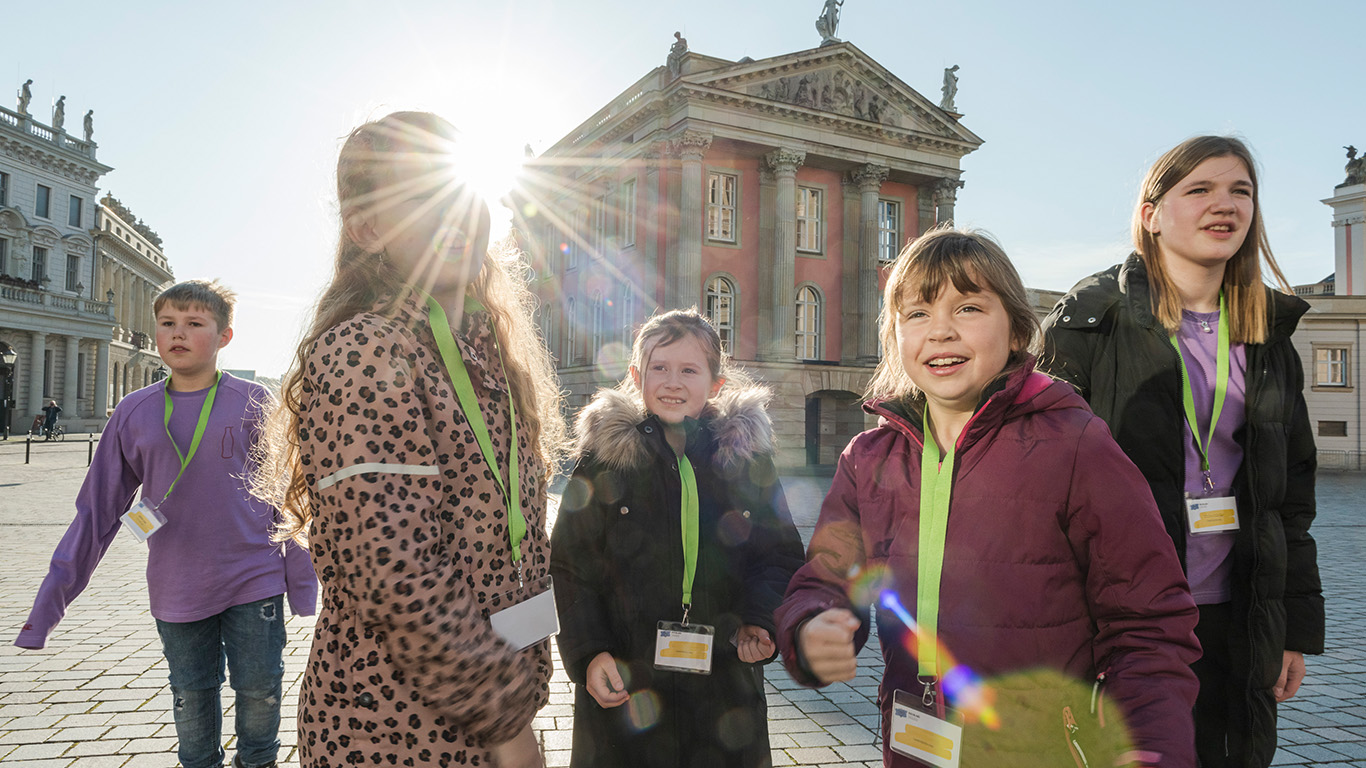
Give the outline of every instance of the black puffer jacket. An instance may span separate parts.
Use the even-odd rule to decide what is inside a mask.
[[[1269,290],[1269,335],[1265,344],[1247,344],[1246,425],[1237,435],[1245,456],[1234,485],[1242,526],[1234,538],[1232,588],[1235,629],[1231,634],[1234,666],[1248,670],[1245,698],[1231,722],[1230,744],[1243,766],[1268,766],[1275,749],[1276,705],[1272,690],[1282,666],[1282,650],[1323,653],[1325,616],[1314,541],[1308,531],[1315,515],[1316,451],[1303,394],[1303,365],[1290,337],[1308,305],[1300,299]],[[1135,254],[1124,263],[1080,281],[1044,320],[1046,350],[1041,363],[1045,370],[1074,384],[1147,479],[1184,566],[1186,553],[1184,419],[1179,359],[1165,331],[1152,313],[1146,268]]]
[[[712,673],[707,676],[653,669],[657,623],[680,620],[683,567],[680,509],[681,483],[675,457],[658,419],[645,413],[638,397],[614,390],[601,390],[578,420],[579,462],[565,491],[552,537],[552,569],[562,630],[557,639],[564,664],[576,688],[572,764],[577,767],[748,768],[771,765],[761,665],[741,662],[730,640],[743,623],[758,626],[776,635],[773,616],[791,577],[803,562],[802,543],[792,522],[772,460],[772,429],[765,408],[767,390],[724,387],[698,421],[689,423],[687,454],[696,474],[700,505],[699,550],[689,621],[715,627]],[[625,680],[632,701],[607,711],[599,706],[584,687],[587,665],[603,650],[630,668]]]

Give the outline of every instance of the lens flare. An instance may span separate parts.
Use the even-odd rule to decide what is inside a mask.
[[[628,720],[631,728],[638,733],[646,731],[658,724],[661,713],[660,700],[658,695],[650,689],[644,689],[631,694],[630,698],[626,704]]]
[[[940,686],[949,706],[963,714],[967,722],[980,722],[989,729],[996,730],[1002,725],[999,714],[996,710],[994,692],[967,666],[957,664],[947,647],[939,642],[935,641],[940,668],[949,670],[941,676]],[[918,658],[921,631],[918,624],[908,610],[902,605],[898,596],[890,590],[885,590],[880,595],[876,605],[886,609],[900,621],[907,629],[902,641],[904,648],[912,658]]]

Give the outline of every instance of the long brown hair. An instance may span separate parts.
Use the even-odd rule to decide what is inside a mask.
[[[897,323],[903,303],[909,301],[933,302],[948,283],[964,295],[989,290],[998,296],[1010,322],[1011,351],[1002,375],[1017,369],[1029,354],[1037,353],[1040,335],[1040,325],[1020,276],[1001,246],[985,232],[944,225],[931,230],[907,245],[897,258],[887,279],[883,303],[878,322],[883,354],[865,393],[867,399],[909,400],[918,398],[921,394],[906,370],[897,336]]]
[[[1212,158],[1235,157],[1243,162],[1252,183],[1253,212],[1249,230],[1240,248],[1224,266],[1223,289],[1228,312],[1230,340],[1235,343],[1262,343],[1266,340],[1268,306],[1261,265],[1264,261],[1283,292],[1290,292],[1289,284],[1272,254],[1261,213],[1256,164],[1248,147],[1238,138],[1219,136],[1199,136],[1187,140],[1168,151],[1151,166],[1141,186],[1132,224],[1134,245],[1147,270],[1152,299],[1152,311],[1160,323],[1173,335],[1179,330],[1182,316],[1181,300],[1175,284],[1161,257],[1159,237],[1143,226],[1144,205],[1160,206],[1165,195],[1205,161]]]
[[[407,290],[410,277],[386,262],[383,251],[376,253],[359,246],[343,230],[339,237],[333,277],[317,301],[314,315],[296,350],[293,366],[283,381],[278,404],[268,418],[256,453],[258,466],[252,477],[253,492],[277,506],[283,515],[277,536],[304,541],[313,515],[308,486],[300,463],[302,398],[307,355],[319,337],[352,316],[370,311],[392,318]],[[500,349],[517,351],[502,360],[522,428],[550,475],[567,448],[566,429],[560,409],[562,397],[550,356],[532,318],[536,300],[527,287],[527,266],[508,240],[491,247],[467,293],[489,310]],[[457,135],[455,129],[439,116],[418,112],[397,112],[358,127],[348,136],[340,152],[337,171],[338,197],[343,218],[352,206],[362,206],[381,196],[386,170],[398,162],[408,162],[433,150],[414,145],[422,135],[448,142]]]

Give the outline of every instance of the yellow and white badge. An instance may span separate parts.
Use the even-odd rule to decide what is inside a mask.
[[[1186,498],[1186,506],[1190,534],[1198,534],[1238,530],[1240,526],[1237,508],[1236,498],[1232,496],[1206,498]]]
[[[919,698],[901,690],[895,690],[888,737],[890,748],[897,753],[939,768],[958,768],[962,741],[962,724],[938,718],[918,708]]]
[[[167,520],[152,502],[142,499],[120,517],[121,521],[139,542],[144,542],[165,525]]]
[[[508,601],[521,600],[489,616],[494,631],[508,644],[519,651],[557,634],[559,627],[552,580],[549,575],[541,579],[533,580],[524,587],[508,594]]]
[[[710,674],[715,628],[706,625],[661,621],[658,625],[654,663],[656,669],[702,674]]]

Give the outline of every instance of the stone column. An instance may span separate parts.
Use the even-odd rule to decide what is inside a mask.
[[[35,330],[31,335],[30,351],[28,356],[29,366],[29,387],[27,412],[23,414],[23,418],[17,421],[15,428],[26,431],[34,416],[39,413],[45,404],[43,400],[43,388],[45,349],[45,333]]]
[[[660,185],[660,170],[668,151],[668,143],[661,141],[653,144],[645,151],[645,195],[643,208],[638,211],[637,221],[643,225],[640,234],[644,238],[640,275],[657,275],[660,230],[666,215],[661,204]],[[645,296],[648,289],[648,299],[640,302],[641,306],[636,307],[637,316],[648,317],[662,299],[657,288],[657,283],[651,282],[647,285],[643,282],[633,288]],[[632,318],[632,329],[636,318]]]
[[[936,226],[952,222],[954,217],[954,208],[957,190],[963,187],[965,182],[955,179],[943,178],[934,183],[933,198],[936,210]]]
[[[877,328],[876,320],[878,303],[877,295],[879,230],[878,225],[878,196],[881,184],[889,177],[888,167],[869,164],[852,172],[852,178],[858,186],[860,197],[860,236],[858,270],[858,308],[859,314],[857,340],[858,357],[860,361],[874,362],[878,359]]]
[[[679,240],[676,260],[669,263],[673,270],[665,290],[673,294],[667,306],[671,308],[683,308],[701,305],[701,256],[703,217],[703,175],[702,158],[712,142],[711,135],[689,130],[675,141],[675,149],[682,161],[681,195],[679,221]]]
[[[775,249],[774,241],[776,206],[776,181],[773,173],[766,164],[761,163],[759,171],[759,224],[757,257],[759,278],[755,301],[745,301],[745,307],[753,307],[752,311],[756,316],[756,335],[755,358],[761,360],[768,354],[769,339],[773,337],[773,282],[765,277],[772,275]]]
[[[80,338],[76,336],[65,336],[65,362],[62,380],[62,399],[59,403],[65,410],[67,418],[74,419],[79,417],[78,400],[78,362]]]
[[[106,418],[109,406],[110,385],[109,366],[109,351],[110,342],[106,339],[97,339],[96,344],[96,362],[94,399],[94,418],[102,421]]]
[[[773,171],[776,183],[775,206],[774,255],[772,275],[772,321],[771,334],[761,347],[764,360],[795,360],[795,346],[794,327],[795,322],[796,192],[796,171],[804,162],[806,155],[804,151],[781,147],[765,155],[766,163]]]

